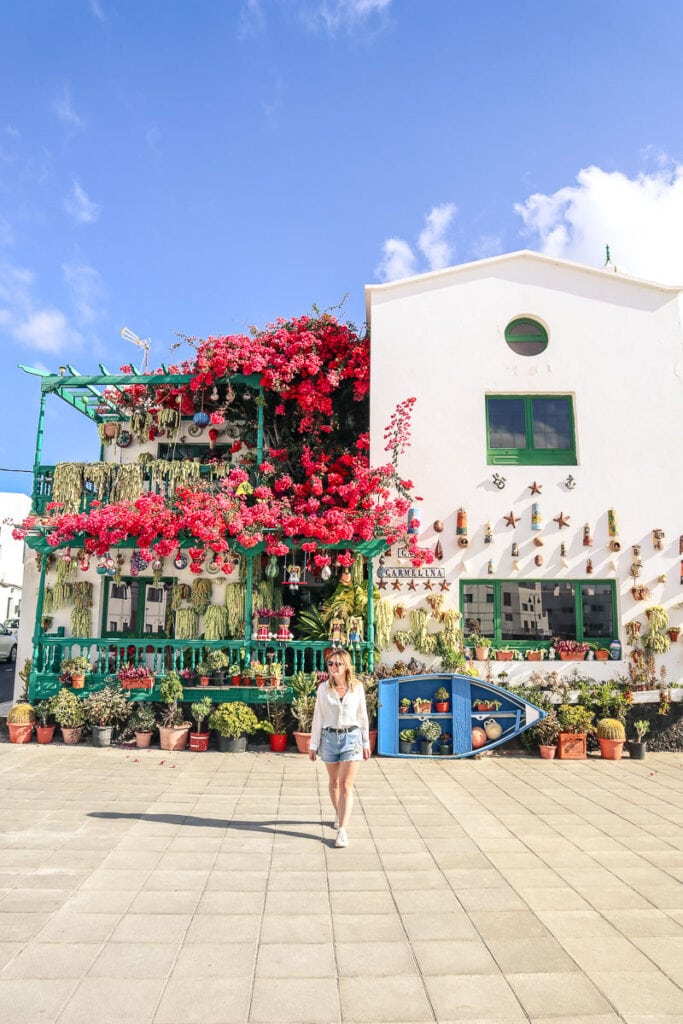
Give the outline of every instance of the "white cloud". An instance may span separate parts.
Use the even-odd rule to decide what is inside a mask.
[[[376,276],[385,281],[390,281],[411,276],[415,273],[416,257],[409,244],[400,238],[389,238],[383,244],[383,254],[381,262],[375,269]]]
[[[0,265],[0,324],[7,335],[30,348],[55,354],[79,348],[82,340],[80,334],[72,327],[66,314],[54,307],[45,307],[33,297],[35,275],[28,269],[4,263]]]
[[[80,335],[70,327],[67,317],[58,309],[44,309],[29,314],[13,326],[12,333],[16,339],[23,342],[33,348],[48,352],[57,353],[76,347],[80,344]]]
[[[657,154],[658,169],[650,173],[642,173],[632,178],[618,171],[605,171],[595,166],[584,168],[577,174],[577,184],[564,187],[551,194],[535,193],[514,208],[524,221],[525,234],[534,240],[543,253],[595,266],[602,266],[605,258],[605,246],[609,244],[612,259],[618,268],[635,276],[672,284],[683,284],[683,234],[678,228],[683,222],[683,164],[662,166],[662,156]]]
[[[412,246],[403,239],[393,237],[386,240],[382,245],[383,254],[381,262],[375,270],[376,275],[383,281],[397,280],[427,270],[437,270],[449,265],[454,255],[454,247],[447,241],[446,234],[457,212],[457,207],[451,202],[433,207],[425,218],[425,225],[417,238],[417,247],[426,261],[426,266],[418,267],[416,254]]]
[[[448,203],[433,208],[426,218],[426,224],[418,238],[418,247],[424,256],[432,270],[441,269],[450,264],[453,253],[453,248],[446,239],[445,235],[457,211],[456,206],[452,203]]]
[[[70,93],[67,87],[65,87],[62,96],[55,100],[53,104],[53,109],[59,119],[68,126],[71,130],[79,130],[83,128],[85,123],[75,110],[72,103]]]
[[[90,0],[90,8],[93,16],[102,21],[107,20],[100,0]]]
[[[92,201],[88,196],[78,180],[74,180],[71,191],[64,201],[64,207],[66,211],[77,223],[92,223],[98,219],[100,211],[99,205]]]
[[[350,31],[360,27],[366,28],[372,23],[376,23],[388,14],[392,0],[308,0],[299,9],[299,15],[310,29],[322,28],[331,35],[341,30]]]
[[[102,313],[100,304],[104,297],[105,291],[102,280],[97,270],[93,267],[83,263],[72,262],[63,264],[62,268],[65,281],[71,293],[78,319],[81,324],[89,324],[95,321]]]

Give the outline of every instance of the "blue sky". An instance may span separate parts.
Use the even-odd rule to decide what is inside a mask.
[[[573,4],[513,0],[20,0],[0,0],[0,365],[6,428],[0,432],[0,467],[31,467],[39,391],[36,380],[16,371],[17,362],[53,369],[69,361],[84,373],[134,360],[140,352],[119,337],[123,325],[152,340],[151,363],[167,362],[176,331],[197,336],[230,333],[347,299],[343,315],[362,322],[365,284],[524,247],[601,266],[606,241],[618,266],[638,275],[683,284],[683,181],[680,107],[683,6],[670,2],[576,0]],[[96,431],[55,399],[49,405],[44,461],[97,458]],[[30,477],[2,472],[0,490],[28,490]]]

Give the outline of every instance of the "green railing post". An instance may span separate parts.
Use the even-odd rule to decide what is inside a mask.
[[[373,559],[368,556],[367,561],[368,589],[367,616],[367,641],[369,645],[367,653],[367,663],[368,671],[372,673],[374,666],[374,593],[373,578],[374,574]]]

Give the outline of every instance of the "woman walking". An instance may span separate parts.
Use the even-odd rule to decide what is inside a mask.
[[[353,785],[359,762],[370,758],[369,727],[364,688],[355,677],[349,652],[338,648],[328,648],[325,652],[328,680],[321,683],[318,688],[311,729],[310,759],[315,762],[319,751],[328,773],[330,797],[335,811],[336,847],[348,847],[347,830],[353,803]]]

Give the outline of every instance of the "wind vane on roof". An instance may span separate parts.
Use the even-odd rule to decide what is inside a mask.
[[[144,360],[142,370],[143,373],[147,371],[148,367],[149,354],[151,343],[151,339],[140,339],[138,335],[125,326],[121,332],[122,338],[136,345],[144,350]]]
[[[605,261],[603,265],[603,270],[611,269],[614,273],[618,272],[618,267],[612,262],[609,244],[606,244],[605,249]]]

